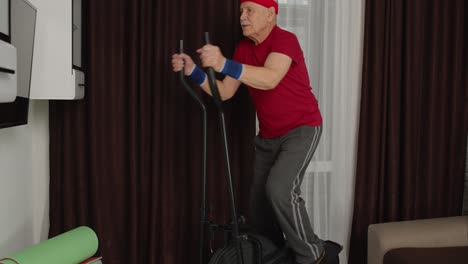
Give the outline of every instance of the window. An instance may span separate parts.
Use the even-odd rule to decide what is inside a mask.
[[[278,0],[279,6],[278,25],[282,28],[295,33],[301,45],[308,70],[313,93],[317,97],[323,120],[323,130],[319,145],[307,170],[302,187],[302,196],[305,201],[314,230],[323,239],[331,239],[341,242],[346,247],[352,214],[353,192],[359,110],[364,17],[363,13],[364,0],[347,1],[329,0]]]

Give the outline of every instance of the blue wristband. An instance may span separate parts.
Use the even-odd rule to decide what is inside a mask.
[[[197,85],[201,85],[205,80],[206,79],[206,75],[204,71],[200,69],[196,64],[195,67],[192,72],[189,76]]]
[[[221,72],[222,73],[236,79],[239,79],[242,74],[243,70],[243,64],[227,59],[226,58],[225,64]]]

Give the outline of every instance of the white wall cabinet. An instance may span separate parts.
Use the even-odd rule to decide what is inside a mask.
[[[69,0],[30,0],[37,8],[36,38],[35,40],[30,99],[82,99],[85,94],[85,77],[81,65],[73,67],[73,60],[77,61],[81,64],[81,1]],[[77,35],[77,31],[80,37],[79,44],[72,37]],[[74,46],[79,48],[79,52],[73,50]],[[79,7],[79,11],[75,10]],[[76,18],[77,14],[80,18]],[[75,12],[75,19],[73,16]]]
[[[0,39],[0,103],[12,102],[16,99],[17,93],[17,55],[16,48],[10,44]]]
[[[17,52],[15,47],[10,44],[10,11],[9,0],[0,0],[0,103],[12,102],[16,99],[17,93]]]
[[[0,35],[10,36],[9,35],[9,0],[0,0]]]

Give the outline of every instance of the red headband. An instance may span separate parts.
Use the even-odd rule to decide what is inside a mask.
[[[240,3],[247,2],[253,2],[263,6],[267,8],[272,7],[276,8],[275,9],[275,13],[278,14],[278,4],[276,0],[240,0]]]

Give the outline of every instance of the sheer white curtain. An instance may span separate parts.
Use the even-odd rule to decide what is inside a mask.
[[[341,255],[341,263],[347,263],[352,213],[355,171],[356,149],[359,109],[364,15],[364,0],[279,0],[279,13],[278,22],[279,26],[296,34],[301,44],[307,64],[314,93],[318,98],[324,121],[321,141],[304,179],[303,192],[314,229],[322,239],[328,239],[336,241],[344,245],[345,249]]]

